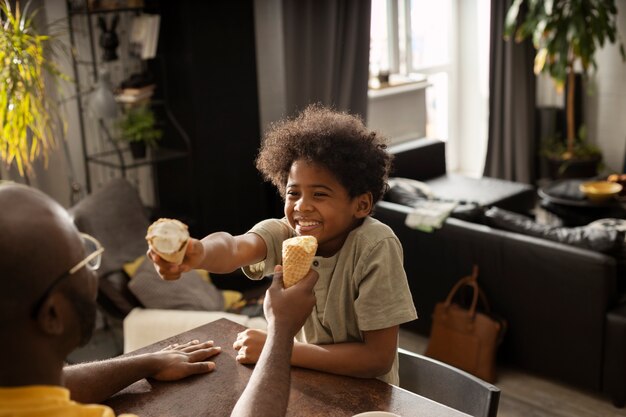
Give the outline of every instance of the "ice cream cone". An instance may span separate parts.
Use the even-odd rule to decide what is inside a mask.
[[[283,275],[284,288],[288,288],[300,281],[310,270],[312,261],[317,249],[317,240],[312,236],[296,236],[296,237],[285,240],[282,247]]]
[[[189,240],[189,235],[187,226],[183,223],[174,219],[161,218],[152,224],[148,229],[146,239],[151,249],[166,261],[176,264],[181,264],[184,258]]]

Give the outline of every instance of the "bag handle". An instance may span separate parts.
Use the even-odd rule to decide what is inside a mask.
[[[446,311],[449,308],[455,295],[462,286],[469,286],[473,288],[473,297],[469,312],[472,318],[474,318],[479,295],[484,305],[487,312],[490,311],[490,307],[484,293],[477,284],[478,272],[479,269],[477,265],[473,265],[472,274],[460,279],[451,290],[446,299],[445,304]]]

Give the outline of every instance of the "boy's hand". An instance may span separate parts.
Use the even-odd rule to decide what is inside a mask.
[[[316,300],[313,290],[319,276],[317,272],[312,270],[299,282],[288,289],[283,288],[282,267],[277,265],[271,286],[266,292],[264,303],[264,311],[269,327],[273,327],[276,332],[287,332],[290,338],[294,337],[311,313]],[[243,332],[239,333],[233,345],[234,349],[238,350],[237,361],[243,364],[252,364],[257,363],[267,337],[267,332],[255,329],[248,329]]]
[[[255,329],[247,329],[237,335],[237,338],[233,345],[233,348],[238,351],[236,359],[239,363],[246,364],[255,364],[259,358],[267,337],[266,331]]]
[[[194,340],[181,345],[170,345],[160,351],[151,354],[157,362],[157,371],[150,377],[162,381],[172,381],[184,378],[191,375],[212,372],[215,368],[215,364],[207,359],[220,353],[222,348],[213,346],[213,341],[208,341],[201,343],[197,340]]]
[[[164,260],[156,253],[149,248],[147,252],[148,258],[155,264],[155,268],[158,274],[165,280],[176,280],[180,278],[181,274],[196,268],[204,258],[204,246],[198,239],[190,238],[190,241],[187,247],[183,261],[180,265],[173,264]]]

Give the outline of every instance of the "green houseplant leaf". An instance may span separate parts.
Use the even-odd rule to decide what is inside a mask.
[[[548,73],[560,90],[567,83],[566,113],[567,119],[567,147],[563,149],[554,148],[555,153],[560,151],[562,159],[568,159],[593,153],[599,154],[599,149],[589,145],[581,138],[576,138],[574,115],[574,67],[579,61],[585,73],[591,68],[597,69],[595,54],[607,41],[611,43],[619,42],[619,48],[622,59],[626,59],[623,45],[618,35],[616,21],[617,9],[613,0],[515,0],[509,8],[505,21],[504,33],[506,41],[513,36],[518,43],[532,35],[533,45],[537,51],[534,69],[537,74],[542,71]]]
[[[34,26],[33,21],[37,11],[29,12],[30,0],[21,12],[19,2],[13,11],[8,0],[4,0],[0,5],[0,78],[2,82],[0,86],[0,158],[8,164],[15,163],[21,176],[32,171],[32,162],[41,155],[47,164],[48,150],[56,144],[55,136],[59,128],[64,128],[56,104],[48,95],[45,74],[50,74],[53,80],[67,79],[58,69],[51,57],[57,39],[52,35],[41,35]]]
[[[149,146],[156,147],[158,141],[162,136],[162,131],[155,126],[155,117],[153,112],[146,104],[141,106],[128,108],[124,113],[123,117],[118,123],[121,133],[120,139],[130,142],[135,142],[142,141]]]

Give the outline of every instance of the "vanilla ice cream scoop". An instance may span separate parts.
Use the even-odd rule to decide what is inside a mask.
[[[146,239],[152,250],[165,260],[177,264],[182,263],[190,237],[187,225],[175,219],[161,218],[152,224],[148,229]]]
[[[282,247],[283,275],[284,288],[288,288],[302,279],[309,271],[318,246],[316,238],[312,236],[298,236],[285,240]]]

